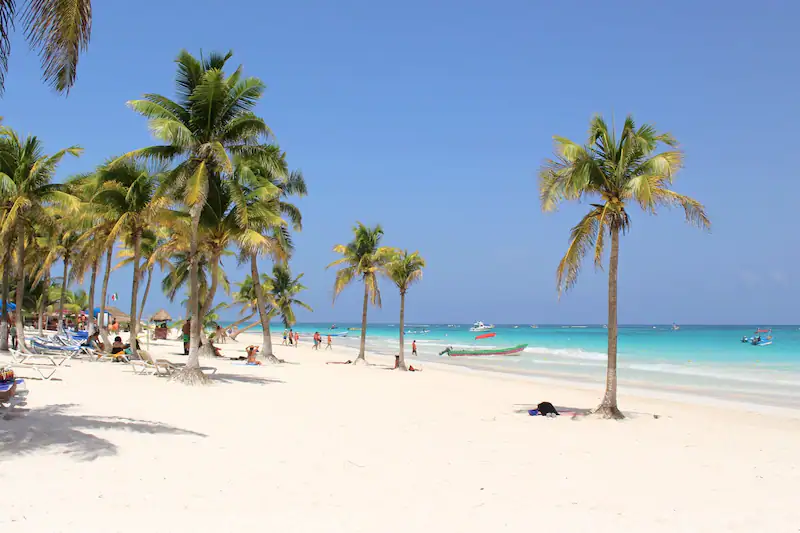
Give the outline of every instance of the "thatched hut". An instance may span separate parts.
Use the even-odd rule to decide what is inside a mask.
[[[163,309],[161,309],[151,317],[151,321],[157,323],[154,332],[154,339],[167,339],[169,329],[167,326],[167,322],[170,322],[172,319],[168,312]]]

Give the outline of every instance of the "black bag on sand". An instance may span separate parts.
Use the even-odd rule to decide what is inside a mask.
[[[559,415],[559,414],[553,405],[549,402],[542,402],[537,405],[538,414],[542,416],[546,416],[549,414]]]

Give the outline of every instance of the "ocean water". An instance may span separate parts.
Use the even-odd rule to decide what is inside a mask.
[[[757,327],[766,328],[770,325],[742,326],[683,326],[675,332],[670,325],[644,326],[620,326],[618,356],[618,374],[621,385],[636,386],[651,390],[688,393],[707,397],[750,402],[765,405],[800,408],[800,326],[772,326],[773,345],[754,346],[740,342],[743,336],[751,336]],[[424,324],[406,324],[406,353],[409,357],[411,340],[416,340],[420,359],[515,374],[560,378],[602,384],[605,377],[607,330],[599,325],[547,325],[534,329],[527,325],[500,325],[491,331],[497,336],[476,341],[477,333],[469,331],[470,325]],[[367,331],[367,349],[392,356],[398,349],[398,327],[390,324],[371,324]],[[482,348],[511,346],[520,344],[529,345],[519,357],[443,357],[438,354],[448,346],[456,348],[478,347]],[[338,324],[336,330],[330,330],[331,324],[298,324],[295,328],[303,337],[316,331],[341,333],[361,324]],[[358,346],[360,331],[348,331],[347,337],[333,337],[334,345]]]

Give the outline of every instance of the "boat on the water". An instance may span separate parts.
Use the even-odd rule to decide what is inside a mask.
[[[680,330],[680,326],[679,326],[675,323],[673,323],[672,327],[672,331],[676,331]]]
[[[771,329],[757,329],[752,337],[743,336],[741,340],[742,343],[748,343],[754,346],[767,346],[772,344],[773,340]],[[767,334],[763,336],[762,334]]]
[[[348,331],[361,331],[361,328],[360,328],[350,327],[352,328],[348,328]]]
[[[438,354],[441,356],[445,355],[448,356],[504,356],[519,355],[529,344],[522,344],[516,346],[503,348],[481,349],[454,349],[450,346]]]
[[[472,327],[468,330],[471,332],[486,331],[494,329],[496,327],[492,324],[493,325],[487,325],[480,321],[474,323]]]

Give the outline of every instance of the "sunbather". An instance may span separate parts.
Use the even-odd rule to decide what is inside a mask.
[[[246,348],[247,354],[247,365],[261,365],[263,362],[256,360],[256,356],[260,349],[256,346],[252,345]]]

